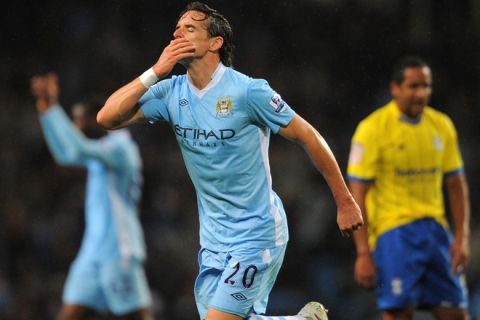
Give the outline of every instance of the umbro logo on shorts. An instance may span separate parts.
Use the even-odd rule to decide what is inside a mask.
[[[232,297],[239,301],[244,301],[248,299],[241,293],[234,293],[230,295],[232,296]]]

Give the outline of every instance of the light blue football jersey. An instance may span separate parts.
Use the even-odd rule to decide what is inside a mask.
[[[165,121],[170,123],[180,147],[188,172],[196,189],[200,223],[200,243],[202,247],[219,252],[225,252],[241,248],[271,248],[285,244],[288,240],[288,231],[285,213],[280,199],[272,189],[272,182],[268,154],[270,131],[277,133],[281,127],[287,126],[296,114],[268,84],[265,80],[253,79],[219,63],[208,86],[200,91],[188,82],[187,75],[176,76],[162,81],[151,87],[141,98],[139,104],[145,116],[150,122]]]
[[[81,166],[86,167],[88,172],[85,205],[85,229],[80,250],[77,259],[85,259],[98,262],[114,259],[129,259],[134,258],[142,261],[145,257],[145,247],[143,231],[139,221],[137,203],[140,197],[142,187],[141,160],[137,146],[127,130],[121,130],[110,133],[100,139],[87,139],[74,125],[60,106],[53,106],[40,116],[41,125],[49,148],[54,158],[59,164]],[[63,214],[73,214],[67,211]]]

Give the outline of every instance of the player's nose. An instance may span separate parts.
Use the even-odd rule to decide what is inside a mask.
[[[183,30],[182,32],[181,28],[179,28],[175,30],[173,34],[173,36],[175,39],[179,38],[183,38]]]

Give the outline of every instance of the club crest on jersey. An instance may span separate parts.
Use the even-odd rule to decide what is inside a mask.
[[[216,106],[216,113],[217,117],[226,117],[232,114],[232,102],[230,96],[223,96],[218,98]]]
[[[269,102],[270,106],[278,113],[282,112],[286,110],[286,105],[279,94],[275,93],[274,93]]]
[[[434,146],[436,151],[439,152],[443,150],[443,146],[441,138],[438,136],[434,136],[433,139]]]

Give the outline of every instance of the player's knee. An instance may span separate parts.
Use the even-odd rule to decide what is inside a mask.
[[[435,318],[438,320],[469,320],[470,318],[468,314],[465,310],[461,309],[452,309],[442,308],[438,308],[434,310]]]
[[[88,308],[72,305],[64,305],[60,311],[58,316],[57,319],[60,320],[95,320],[100,319],[99,314],[95,311]]]
[[[153,314],[148,310],[146,309],[143,309],[133,312],[120,316],[115,317],[115,319],[122,320],[154,320]]]
[[[402,308],[400,309],[393,309],[385,310],[383,313],[383,320],[406,320],[413,319],[414,309],[415,308]]]

